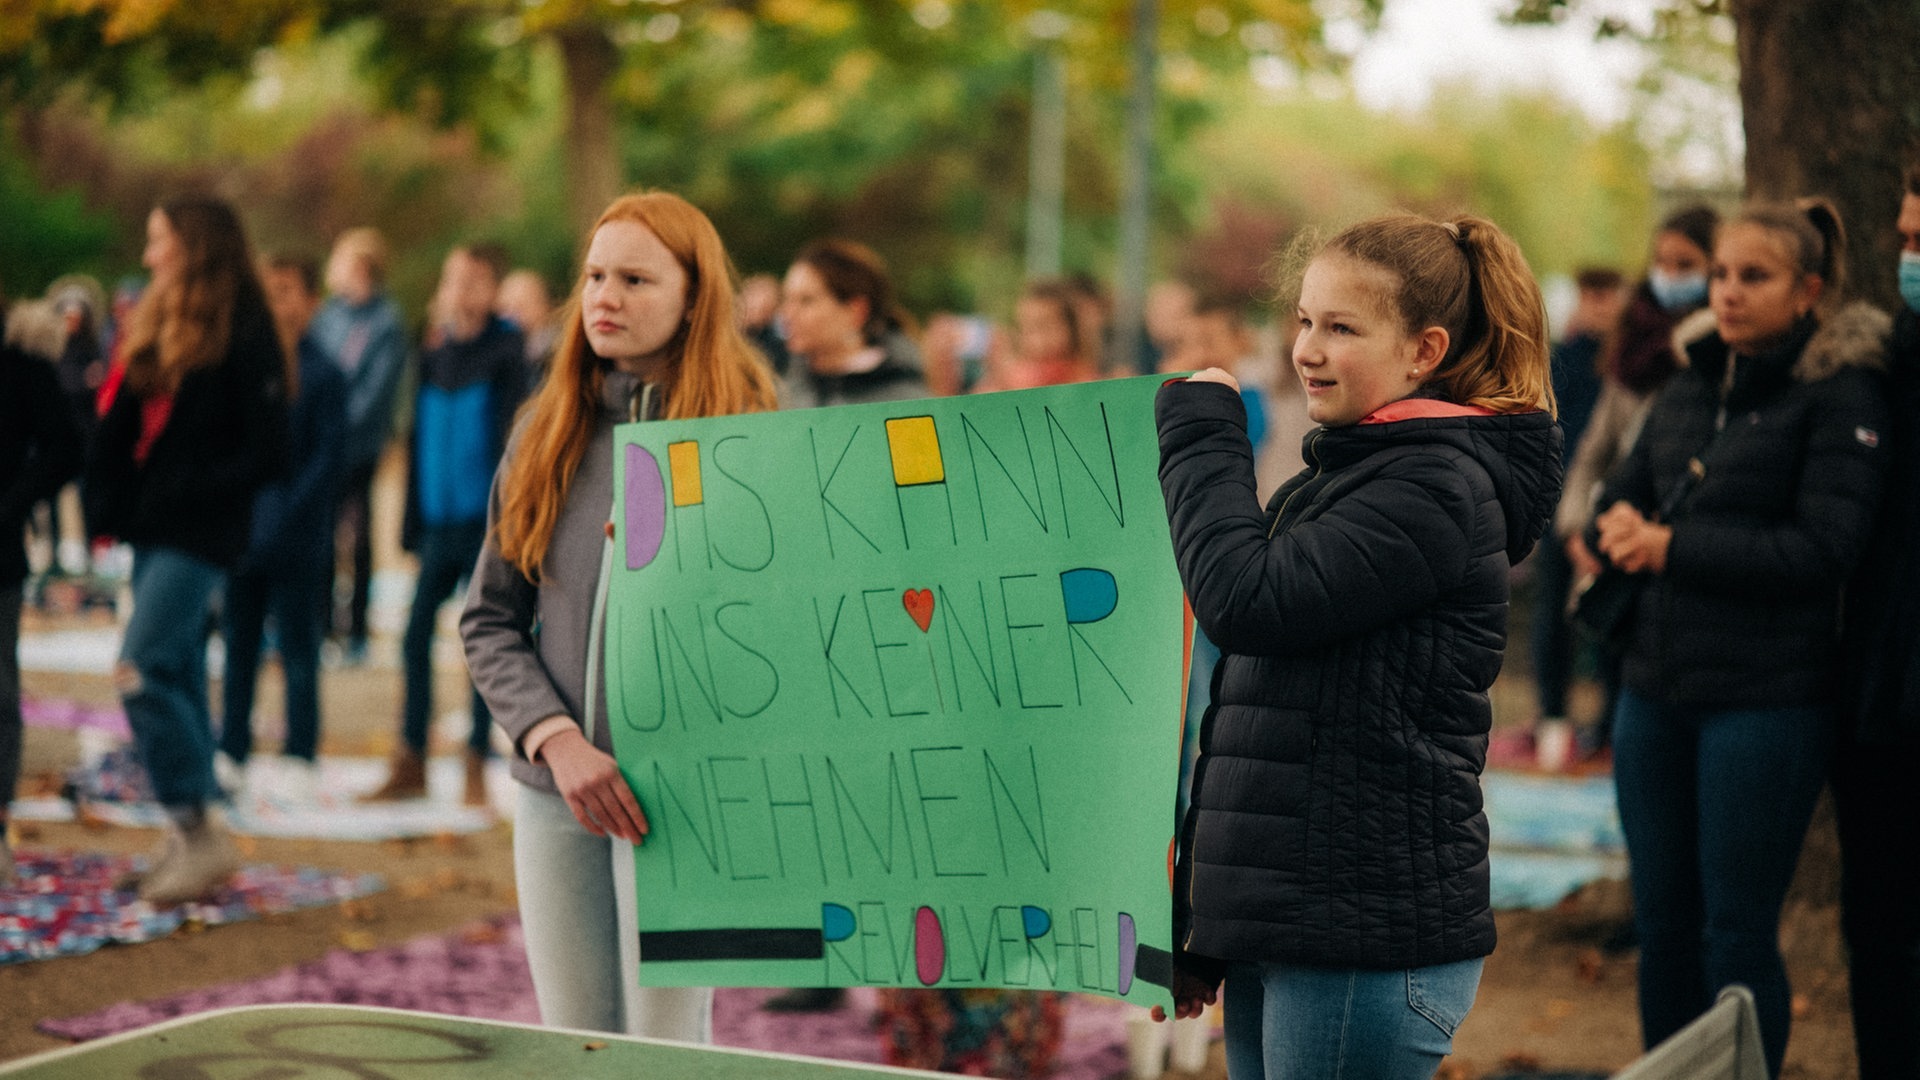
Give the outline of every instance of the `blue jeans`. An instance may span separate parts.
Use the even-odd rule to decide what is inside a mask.
[[[226,577],[222,568],[190,554],[167,547],[136,547],[131,578],[133,612],[124,632],[116,678],[128,719],[157,801],[168,807],[200,809],[217,791],[211,765],[214,746],[207,691],[206,650],[211,601]]]
[[[1790,991],[1777,937],[1781,910],[1833,749],[1830,718],[1825,707],[1719,708],[1662,702],[1626,688],[1621,693],[1614,732],[1616,792],[1630,860],[1636,929],[1640,940],[1639,991],[1644,1044],[1650,1048],[1708,1009],[1721,987],[1746,984],[1756,998],[1762,1042],[1771,1075],[1779,1075],[1790,1028]]]
[[[1224,987],[1226,1065],[1230,1080],[1306,1080],[1320,1076],[1342,1080],[1430,1080],[1451,1048],[1453,1035],[1472,1007],[1484,961],[1476,959],[1413,969],[1364,970],[1243,962],[1228,966]]]
[[[403,738],[406,746],[424,757],[428,747],[433,685],[432,648],[437,614],[441,604],[454,594],[460,580],[471,574],[485,539],[485,522],[465,524],[422,527],[417,550],[419,565],[417,586],[402,644],[404,677]],[[490,712],[476,689],[472,691],[469,748],[484,756],[488,750],[492,722]]]
[[[294,560],[266,571],[238,572],[229,579],[224,608],[223,631],[227,647],[220,748],[237,762],[244,762],[252,751],[253,737],[251,720],[266,621],[270,614],[276,628],[285,688],[286,738],[283,753],[312,762],[316,757],[319,725],[319,661],[323,591],[329,587],[333,562],[327,560]]]

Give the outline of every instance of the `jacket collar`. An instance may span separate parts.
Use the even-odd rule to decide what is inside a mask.
[[[1869,304],[1858,302],[1847,305],[1822,321],[1807,320],[1783,346],[1755,359],[1757,369],[1767,370],[1775,379],[1814,383],[1848,369],[1884,370],[1894,321],[1890,316]],[[1711,380],[1717,381],[1724,376],[1729,349],[1714,328],[1712,313],[1704,309],[1675,327],[1675,346],[1685,365],[1697,367]],[[1780,382],[1767,384],[1777,389]]]

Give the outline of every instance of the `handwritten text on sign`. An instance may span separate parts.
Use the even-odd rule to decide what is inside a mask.
[[[607,623],[608,698],[618,756],[653,828],[637,855],[643,982],[652,985],[981,985],[1093,991],[1145,1001],[1166,1000],[1169,903],[1166,873],[1182,687],[1182,603],[1157,482],[1152,403],[1156,377],[1003,394],[621,427],[618,437],[618,550]]]

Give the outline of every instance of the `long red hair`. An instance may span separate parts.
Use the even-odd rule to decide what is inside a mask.
[[[612,221],[631,221],[649,229],[676,258],[687,274],[686,325],[671,347],[677,350],[662,378],[666,419],[698,418],[774,409],[777,397],[770,371],[739,330],[735,315],[735,273],[718,234],[704,213],[675,194],[652,191],[623,196],[610,205],[588,231],[583,251],[600,227]],[[563,329],[543,385],[521,409],[519,440],[503,475],[494,539],[503,558],[537,582],[557,521],[591,437],[600,404],[607,364],[586,341],[582,315],[582,283],[578,280],[563,311]]]

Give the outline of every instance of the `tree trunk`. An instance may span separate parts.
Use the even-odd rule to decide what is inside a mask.
[[[583,232],[622,190],[622,168],[616,143],[614,113],[608,89],[619,63],[619,52],[601,27],[594,25],[573,25],[556,33],[563,60],[567,104],[565,157],[569,215],[576,229]]]
[[[1899,242],[1893,226],[1901,199],[1903,167],[1920,146],[1920,5],[1914,0],[1733,0],[1746,145],[1746,182],[1749,196],[1763,199],[1825,194],[1838,205],[1849,234],[1848,293],[1890,308],[1898,303],[1895,270]]]

